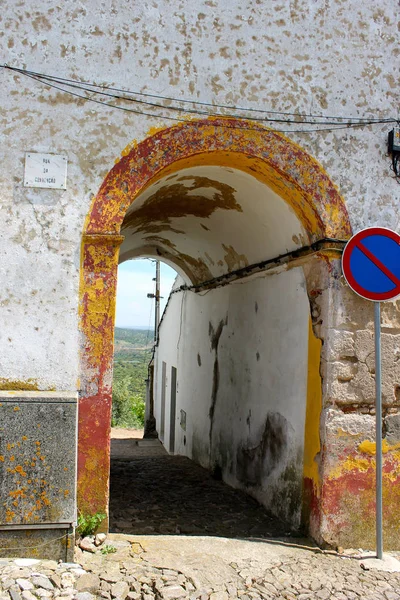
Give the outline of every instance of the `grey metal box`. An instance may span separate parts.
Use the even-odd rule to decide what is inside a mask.
[[[43,524],[73,524],[76,519],[76,460],[77,438],[77,395],[65,392],[0,392],[0,527],[9,526],[24,526]]]

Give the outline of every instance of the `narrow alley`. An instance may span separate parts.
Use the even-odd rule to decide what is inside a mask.
[[[267,538],[290,534],[290,528],[280,521],[272,517],[254,499],[242,492],[234,489],[212,476],[210,472],[185,457],[168,455],[158,440],[128,439],[112,439],[111,489],[110,498],[110,528],[111,532],[140,535],[174,535],[178,534],[227,537],[232,538]]]

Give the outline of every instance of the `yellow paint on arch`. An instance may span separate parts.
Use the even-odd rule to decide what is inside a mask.
[[[303,475],[304,481],[307,486],[305,492],[303,514],[308,516],[313,501],[311,494],[314,499],[319,497],[320,491],[320,480],[319,467],[317,459],[321,449],[320,438],[320,420],[322,408],[322,383],[319,369],[322,343],[314,334],[310,316],[309,321],[308,352],[308,363],[307,396],[305,430],[304,452]]]

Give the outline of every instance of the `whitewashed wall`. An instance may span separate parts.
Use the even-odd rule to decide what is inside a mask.
[[[207,468],[221,472],[225,481],[234,486],[246,490],[271,510],[298,527],[300,520],[303,469],[303,453],[307,384],[309,305],[302,268],[295,268],[280,274],[260,276],[201,294],[185,291],[174,293],[171,297],[160,327],[160,341],[156,356],[156,378],[155,403],[157,425],[161,423],[161,373],[163,360],[167,366],[165,446],[169,451],[171,366],[177,367],[177,404],[175,426],[175,453],[188,456]],[[180,425],[180,409],[186,411],[186,432]]]

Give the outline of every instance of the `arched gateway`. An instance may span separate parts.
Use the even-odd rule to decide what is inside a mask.
[[[183,123],[158,132],[130,148],[109,172],[93,202],[84,230],[81,259],[80,312],[81,334],[81,395],[79,407],[78,504],[84,512],[106,511],[108,503],[109,479],[109,443],[112,383],[113,337],[117,272],[118,261],[137,256],[158,256],[173,265],[195,289],[229,282],[230,278],[261,273],[272,265],[286,271],[285,279],[276,272],[280,288],[271,283],[270,303],[277,305],[282,294],[282,312],[288,305],[290,294],[300,300],[298,336],[289,346],[306,341],[300,353],[289,358],[282,381],[301,372],[298,395],[282,400],[282,415],[267,411],[261,451],[244,448],[241,437],[229,468],[233,478],[267,505],[280,493],[287,494],[290,486],[296,488],[290,501],[297,505],[283,515],[298,526],[301,510],[305,521],[312,520],[311,529],[318,538],[320,483],[316,458],[320,450],[319,427],[321,407],[320,342],[315,336],[321,323],[319,309],[315,302],[329,278],[342,241],[349,238],[351,229],[344,202],[322,167],[301,148],[281,135],[248,121],[217,118]],[[268,442],[268,427],[282,427],[284,418],[288,448],[280,479],[276,477],[272,497],[253,486],[255,469],[250,460],[270,460],[275,447]],[[302,482],[287,481],[294,454],[302,472]],[[225,437],[216,424],[210,424],[210,447]],[[279,335],[284,337],[284,331],[298,331],[294,312],[294,327],[284,317]],[[205,410],[209,416],[216,409],[214,396]],[[314,331],[310,326],[310,302],[313,309]],[[218,347],[217,330],[215,326],[213,352]],[[214,455],[223,456],[219,446]]]

